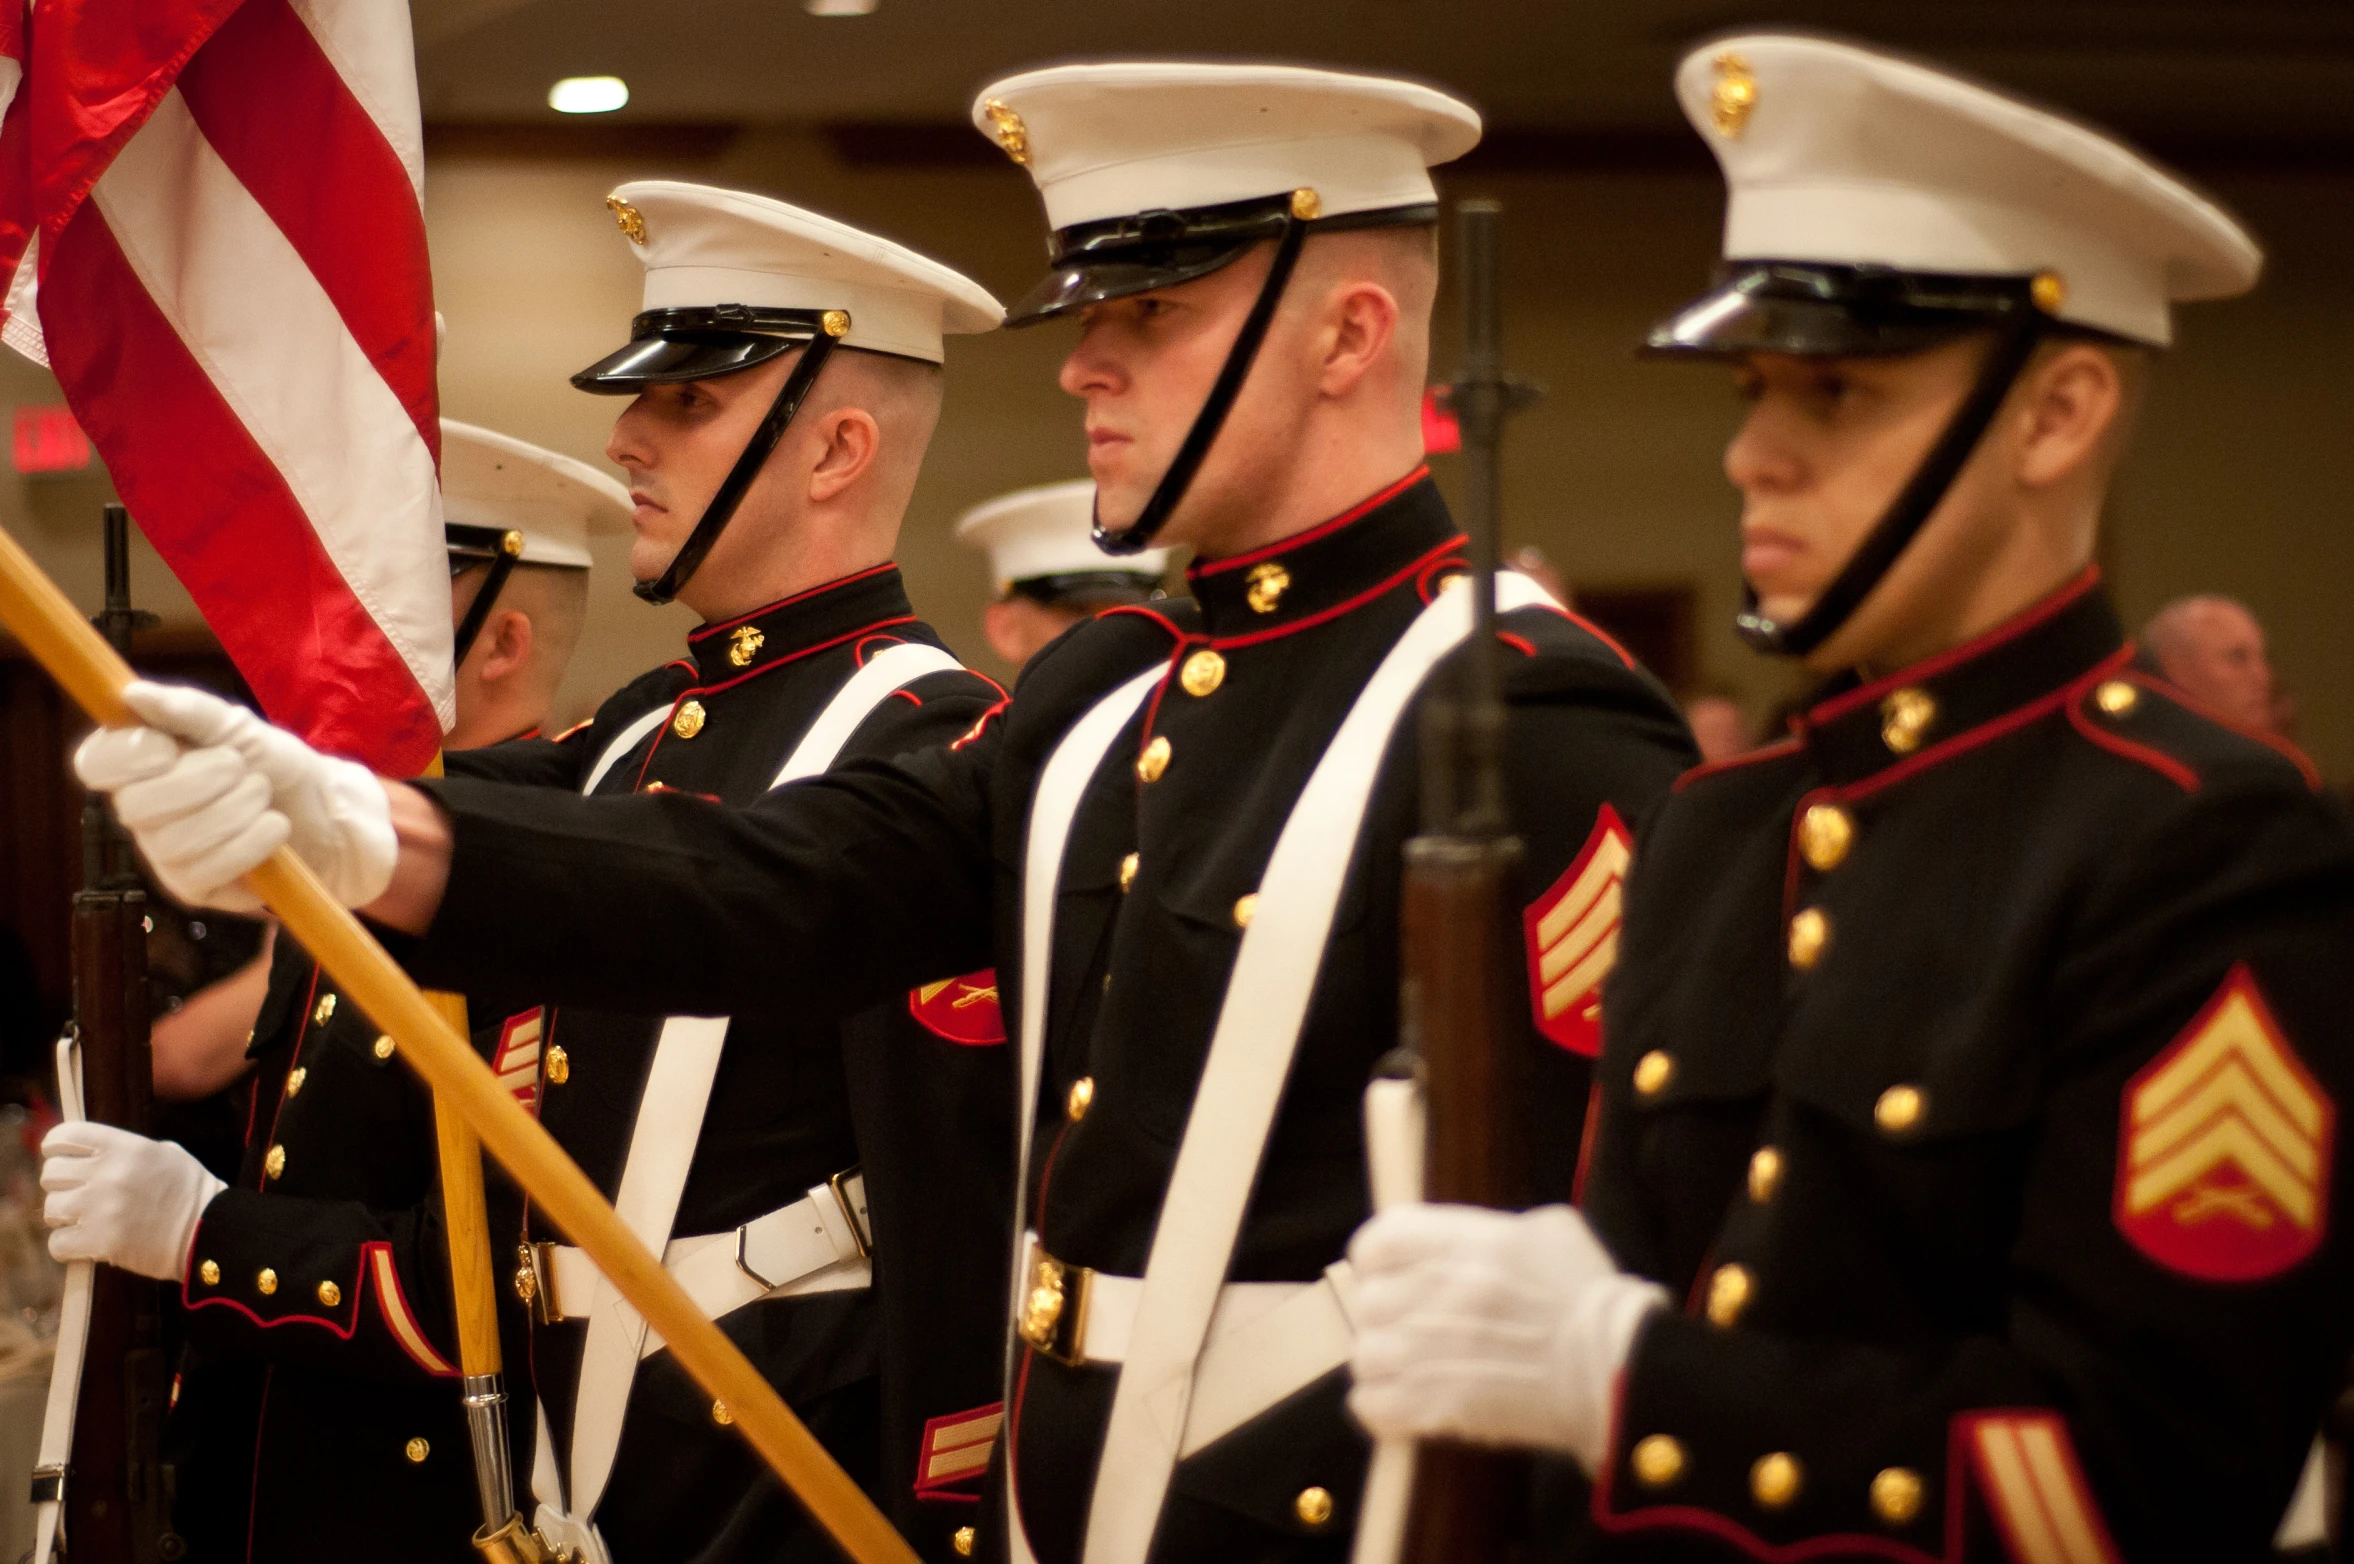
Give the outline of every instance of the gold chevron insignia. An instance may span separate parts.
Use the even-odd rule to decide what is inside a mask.
[[[1605,804],[1578,859],[1526,913],[1532,1001],[1538,1028],[1554,1041],[1589,1056],[1598,1047],[1601,985],[1616,962],[1622,910],[1622,887],[1631,858],[1632,837],[1614,810]]]
[[[2331,1110],[2328,1100],[2304,1069],[2245,973],[2236,973],[2203,1016],[2132,1090],[2129,1111],[2130,1137],[2123,1205],[2128,1217],[2167,1208],[2176,1224],[2188,1227],[2223,1217],[2260,1230],[2279,1219],[2310,1231],[2320,1219]]]

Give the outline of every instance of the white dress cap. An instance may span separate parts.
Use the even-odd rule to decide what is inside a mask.
[[[2139,152],[2069,119],[1925,65],[1844,43],[1793,34],[1721,37],[1686,56],[1675,79],[1680,104],[1721,163],[1729,192],[1724,238],[1725,258],[1882,266],[1909,272],[2058,278],[2058,318],[2155,345],[2170,341],[2170,302],[2233,296],[2253,287],[2262,263],[2261,248],[2229,214]]]
[[[644,310],[742,305],[783,309],[847,311],[852,320],[843,345],[939,363],[944,359],[943,335],[985,332],[998,326],[1004,312],[988,291],[956,271],[887,240],[784,202],[748,193],[673,181],[638,181],[619,186],[607,200],[645,268]]]
[[[1007,77],[983,89],[972,110],[974,124],[1032,174],[1054,229],[1155,210],[1183,210],[1314,189],[1325,217],[1435,202],[1428,167],[1460,157],[1480,139],[1478,112],[1444,92],[1410,81],[1296,67],[1194,63],[1112,62],[1058,66]]]
[[[993,576],[1003,588],[1025,581],[1064,576],[1119,574],[1134,577],[1142,584],[1157,583],[1165,573],[1170,551],[1160,548],[1117,557],[1103,551],[1092,538],[1095,485],[1092,480],[1077,480],[1024,489],[995,498],[963,514],[953,528],[958,541],[986,551]]]
[[[519,563],[588,569],[592,563],[587,540],[592,533],[628,532],[634,511],[626,488],[612,476],[578,460],[484,428],[444,418],[441,479],[445,523],[520,532],[524,541]]]

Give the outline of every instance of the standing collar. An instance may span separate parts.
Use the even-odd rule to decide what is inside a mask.
[[[1277,634],[1331,617],[1373,597],[1415,571],[1428,556],[1457,537],[1457,529],[1426,467],[1420,467],[1346,512],[1276,543],[1230,558],[1195,562],[1186,572],[1209,635],[1219,642]]]
[[[2077,578],[2019,614],[1960,646],[1866,683],[1849,674],[1793,724],[1828,780],[1838,785],[1856,783],[2057,694],[2124,645],[2119,619],[2101,586],[2097,567],[2088,567]]]
[[[689,647],[700,686],[725,684],[867,631],[910,622],[915,618],[897,565],[886,563],[772,603],[748,614],[705,626],[689,634]]]

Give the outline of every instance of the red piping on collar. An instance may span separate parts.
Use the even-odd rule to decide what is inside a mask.
[[[1802,744],[1798,738],[1791,737],[1719,760],[1701,763],[1681,774],[1671,786],[1671,793],[1679,793],[1691,784],[1722,772],[1775,759],[1784,758],[1800,751]]]
[[[1288,623],[1238,636],[1209,639],[1209,644],[1221,650],[1237,649],[1301,631],[1333,619],[1393,590],[1425,569],[1434,557],[1456,549],[1465,540],[1459,535],[1440,544],[1376,585],[1338,604]]]
[[[2311,790],[2319,791],[2325,785],[2318,767],[2292,742],[2268,731],[2243,724],[2199,700],[2171,681],[2129,667],[2121,677],[2162,695],[2200,716],[2276,750],[2296,765]]]
[[[886,562],[816,586],[764,605],[730,620],[704,626],[688,634],[690,645],[785,607],[897,568],[895,560]]]
[[[749,680],[837,646],[869,636],[889,626],[917,622],[915,616],[911,614],[864,626],[827,641],[788,654],[718,684],[691,686],[675,695],[671,703],[673,718],[681,702],[698,695],[723,692]],[[655,730],[655,742],[650,746],[633,782],[633,792],[641,790],[646,775],[665,737],[673,730],[667,721]]]
[[[1919,752],[1871,776],[1831,791],[1844,802],[1868,797],[1926,769],[2020,729],[2080,700],[2087,689],[2112,675],[2130,659],[2131,647],[2123,647],[2066,685],[2031,702]]]
[[[966,732],[949,745],[950,751],[958,750],[975,741],[981,736],[992,719],[1002,716],[1010,704],[1010,697],[1005,697],[986,709]]]
[[[1188,579],[1197,579],[1234,570],[1280,554],[1295,551],[1344,527],[1391,500],[1429,475],[1426,462],[1369,498],[1337,516],[1297,533],[1240,555],[1209,561],[1198,561],[1188,568]]]
[[[1902,687],[1918,683],[2018,637],[2053,618],[2099,584],[2101,578],[2098,564],[2086,566],[2076,577],[2029,608],[1972,639],[1822,703],[1804,714],[1802,721],[1809,726],[1820,726]]]

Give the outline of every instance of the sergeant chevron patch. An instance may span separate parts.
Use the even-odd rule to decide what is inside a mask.
[[[2122,1107],[2114,1219],[2122,1234],[2149,1258],[2179,1273],[2209,1281],[2244,1282],[2278,1275],[2313,1253],[2324,1235],[2334,1142],[2334,1103],[2297,1057],[2245,964],[2240,964],[2176,1040],[2126,1085]]]
[[[2063,1418],[2049,1411],[1994,1411],[1957,1418],[1956,1434],[1965,1444],[2009,1558],[2016,1564],[2119,1564],[2119,1555],[2081,1472]]]
[[[510,1017],[503,1024],[492,1067],[500,1085],[510,1092],[525,1110],[536,1115],[539,1090],[539,1073],[542,1049],[544,1008],[536,1008]]]
[[[1005,1043],[1006,1036],[999,1004],[995,970],[984,969],[961,977],[928,983],[910,991],[908,1003],[911,1016],[926,1028],[946,1040],[966,1046],[984,1046]]]
[[[1598,1055],[1601,1036],[1600,986],[1615,962],[1621,916],[1621,888],[1631,856],[1632,837],[1611,805],[1604,803],[1580,853],[1555,883],[1523,912],[1534,1025],[1541,1034],[1566,1049],[1590,1058]]]
[[[969,1487],[986,1472],[993,1445],[1002,1424],[1002,1403],[993,1403],[970,1411],[930,1420],[925,1426],[914,1491],[920,1500],[970,1502],[975,1498]]]

